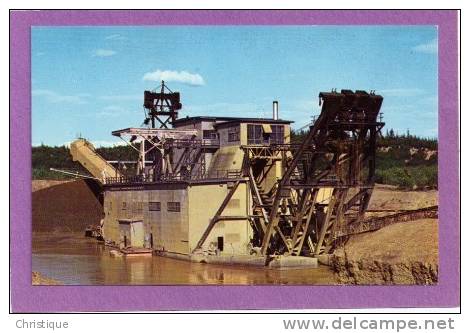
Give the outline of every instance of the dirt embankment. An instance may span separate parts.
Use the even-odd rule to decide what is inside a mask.
[[[332,260],[332,267],[340,283],[349,284],[417,284],[421,285],[430,284],[436,284],[438,280],[438,219],[424,219],[391,225],[374,232],[361,234],[353,236],[348,240],[344,247],[336,250]]]
[[[377,231],[351,236],[345,246],[336,250],[332,259],[332,266],[340,283],[349,284],[434,284],[438,282],[438,219],[423,219],[419,220],[399,223],[385,227]],[[393,214],[393,211],[411,210],[438,205],[438,191],[434,190],[424,191],[405,191],[399,190],[394,186],[376,184],[373,193],[366,217],[381,216]]]
[[[438,205],[438,190],[416,191],[407,191],[399,190],[395,187],[397,186],[377,184],[374,188],[368,210],[380,210],[384,209],[389,210],[411,210]]]
[[[58,185],[69,182],[71,181],[65,180],[33,180],[32,183],[32,192],[34,192],[43,189],[53,186]]]
[[[34,232],[84,231],[88,225],[98,225],[102,215],[102,205],[100,195],[100,187],[94,180],[80,180],[56,183],[49,181],[41,181],[33,180],[32,207],[32,227]]]

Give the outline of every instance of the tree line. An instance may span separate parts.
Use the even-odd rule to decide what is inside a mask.
[[[376,165],[376,182],[385,184],[394,185],[404,189],[417,189],[438,188],[438,171],[437,167],[438,157],[438,141],[434,138],[424,138],[408,133],[398,134],[392,128],[379,135],[377,142]],[[32,173],[33,179],[70,179],[70,176],[49,170],[53,168],[77,171],[82,174],[89,174],[79,163],[72,161],[68,146],[51,146],[41,145],[32,148]],[[97,153],[107,160],[122,161],[128,161],[137,160],[138,156],[137,152],[129,146],[116,146],[114,147],[101,147],[96,149]],[[291,133],[291,142],[299,142],[305,137],[306,132]]]

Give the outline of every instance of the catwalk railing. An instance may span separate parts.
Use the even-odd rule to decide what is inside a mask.
[[[169,174],[161,175],[156,177],[152,175],[144,175],[146,174],[130,176],[114,177],[109,177],[105,179],[105,185],[116,184],[133,184],[152,183],[175,182],[193,181],[214,180],[218,179],[223,180],[238,179],[242,177],[242,171],[237,169],[229,169],[227,170],[212,170],[206,174],[200,175]]]

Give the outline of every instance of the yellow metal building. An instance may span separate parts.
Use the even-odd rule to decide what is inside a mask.
[[[204,177],[187,180],[178,180],[138,183],[134,184],[112,183],[104,184],[104,213],[103,238],[110,244],[121,247],[144,247],[176,254],[190,254],[195,250],[204,232],[229,192],[237,181],[237,187],[223,211],[220,218],[202,245],[201,250],[214,251],[222,255],[234,255],[249,254],[251,249],[250,241],[253,236],[253,230],[249,220],[253,205],[247,177],[241,177],[242,164],[244,160],[245,146],[255,147],[275,143],[282,144],[290,142],[290,121],[271,119],[216,117],[190,117],[176,120],[173,125],[174,130],[196,130],[198,138],[216,146],[214,150],[204,152],[204,160],[207,166],[204,172]],[[281,176],[280,160],[273,159],[263,166],[265,173],[260,182],[260,188],[268,191]],[[178,152],[175,152],[173,158],[178,159]]]

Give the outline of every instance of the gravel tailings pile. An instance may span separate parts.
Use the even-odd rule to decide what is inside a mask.
[[[377,231],[352,236],[343,248],[336,250],[332,260],[332,267],[340,283],[345,284],[416,284],[421,285],[434,284],[438,283],[438,219],[423,219],[414,221],[399,223],[385,227]]]
[[[46,188],[53,186],[58,185],[65,183],[70,182],[69,180],[33,180],[32,185],[32,192],[33,192]]]
[[[408,191],[398,190],[395,186],[376,184],[374,188],[370,203],[368,209],[372,210],[383,209],[393,210],[412,209],[416,209],[438,205],[438,190],[416,191]]]
[[[77,180],[76,181],[68,182],[55,185],[32,192],[32,222],[33,232],[50,232],[73,231],[84,231],[88,225],[98,225],[101,218],[103,209],[99,199],[100,193],[100,187],[94,180]]]

